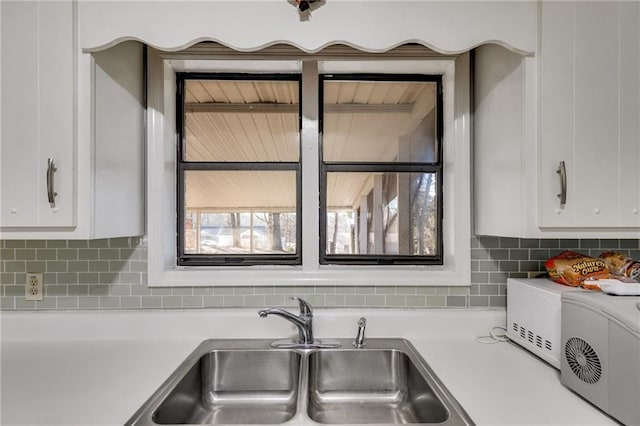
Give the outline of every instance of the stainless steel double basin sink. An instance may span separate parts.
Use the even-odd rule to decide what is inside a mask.
[[[128,421],[127,425],[242,424],[252,425],[262,424],[311,425],[315,424],[368,425],[410,424],[473,425],[471,419],[438,379],[410,342],[404,339],[368,339],[364,348],[354,348],[349,339],[338,339],[342,346],[336,349],[275,349],[270,346],[271,340],[222,340],[205,340],[194,351]]]

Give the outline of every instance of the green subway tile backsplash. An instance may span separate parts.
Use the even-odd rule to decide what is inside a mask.
[[[49,310],[90,309],[225,308],[275,306],[296,306],[287,296],[296,295],[306,297],[315,307],[425,308],[503,307],[506,303],[506,280],[510,277],[526,277],[528,272],[543,271],[545,259],[566,250],[576,250],[596,257],[604,250],[618,250],[630,257],[640,259],[640,240],[592,239],[526,239],[487,237],[472,237],[470,242],[471,250],[471,287],[448,287],[388,286],[256,287],[197,287],[147,288],[147,262],[146,241],[138,237],[84,241],[80,240],[58,241],[30,240],[26,241],[6,240],[0,241],[0,310]],[[44,300],[35,302],[24,301],[24,284],[26,271],[44,273]]]

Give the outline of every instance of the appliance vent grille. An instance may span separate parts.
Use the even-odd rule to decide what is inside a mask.
[[[594,384],[598,382],[602,374],[602,365],[596,352],[591,345],[582,339],[576,337],[572,337],[566,342],[565,349],[565,357],[573,373],[582,381],[589,384]]]
[[[523,326],[522,326],[515,322],[512,322],[512,330],[517,334],[523,339],[533,345],[541,349],[544,349],[548,351],[552,351],[552,343],[548,340],[530,330]]]

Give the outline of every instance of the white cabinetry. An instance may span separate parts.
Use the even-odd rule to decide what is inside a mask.
[[[4,226],[16,227],[27,226],[75,226],[74,149],[74,98],[75,78],[73,6],[71,2],[32,2],[4,1],[0,4],[2,65],[1,74],[1,172],[0,223]],[[49,158],[56,167],[49,174],[51,196],[54,202],[50,203],[47,190],[47,171]]]
[[[535,226],[536,173],[537,155],[534,126],[536,109],[534,104],[527,102],[535,92],[535,58],[524,57],[497,45],[484,45],[474,51],[474,70],[475,74],[474,89],[474,191],[475,233],[481,235],[495,235],[521,237],[529,236]]]
[[[640,39],[637,34],[640,23],[640,4],[635,2],[549,2],[541,3],[539,114],[540,184],[539,227],[566,227],[595,228],[640,226],[640,153],[640,134],[638,125],[640,118]],[[562,207],[556,194],[560,192],[560,177],[556,171],[561,160],[565,162],[567,175],[567,202]]]
[[[483,46],[476,51],[476,99],[475,103],[476,151],[475,168],[476,234],[520,237],[621,238],[640,238],[640,6],[639,2],[548,2],[540,5],[539,50],[535,57],[523,57],[496,46]],[[566,165],[566,203],[562,206],[558,195],[561,191],[560,161]]]
[[[134,42],[123,43],[93,55],[80,51],[76,28],[77,5],[75,1],[1,1],[0,8],[2,29],[1,72],[1,120],[0,239],[86,239],[138,235],[144,234],[144,54],[142,45]],[[48,195],[48,177],[53,184],[54,202],[50,202]],[[56,164],[46,177],[49,158]]]
[[[620,124],[620,132],[619,137],[620,147],[619,152],[620,194],[619,209],[620,225],[626,227],[640,227],[640,221],[640,2],[622,2],[619,4],[620,10],[620,25],[624,35],[619,42],[619,51],[622,53],[619,58],[620,104],[619,120]]]

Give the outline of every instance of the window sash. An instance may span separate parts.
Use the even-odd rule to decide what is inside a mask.
[[[301,144],[300,140],[302,99],[301,74],[198,73],[176,73],[176,126],[178,133],[178,139],[176,168],[177,178],[177,239],[176,243],[177,253],[176,263],[180,266],[240,266],[263,265],[300,265],[302,261],[302,179],[300,160]],[[191,171],[214,171],[295,171],[296,193],[296,249],[294,254],[257,254],[253,253],[231,254],[215,254],[187,253],[185,249],[185,219],[187,214],[186,197],[186,172]],[[187,80],[270,81],[296,81],[298,85],[298,162],[252,161],[185,161],[186,138],[185,121],[185,86]]]
[[[324,129],[324,95],[325,81],[381,82],[436,82],[436,162],[425,163],[417,162],[369,162],[347,161],[324,161],[324,151],[321,137],[319,142],[320,168],[320,239],[319,262],[323,265],[443,265],[444,261],[443,213],[444,197],[443,192],[443,104],[442,75],[406,74],[362,74],[320,74],[319,79],[319,131],[322,136]],[[327,182],[329,172],[430,173],[436,174],[436,230],[437,238],[435,255],[364,254],[331,254],[326,252],[328,239],[327,230],[329,213],[327,204],[328,194]]]

